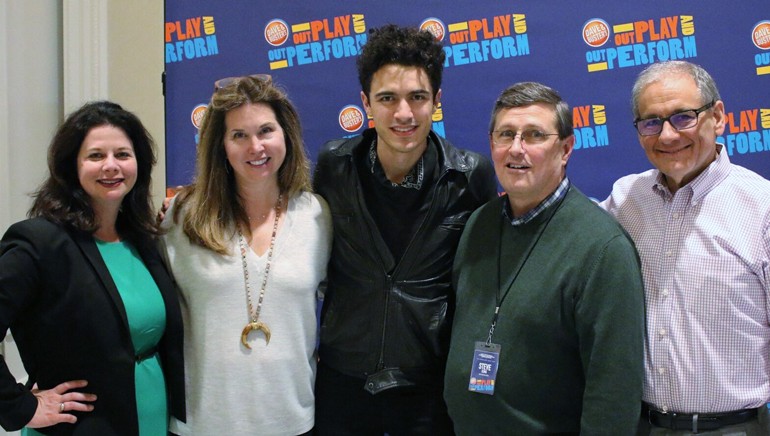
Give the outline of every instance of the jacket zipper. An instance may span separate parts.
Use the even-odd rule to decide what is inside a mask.
[[[394,283],[393,276],[397,274],[403,262],[404,255],[394,268],[394,274],[386,274],[387,282],[385,300],[385,304],[383,310],[383,322],[381,334],[381,340],[379,357],[377,367],[377,372],[385,368],[384,357],[386,334],[388,320],[389,302]],[[432,214],[435,214],[437,190],[441,181],[449,171],[445,169],[437,179],[430,201],[431,205],[421,224],[404,252],[405,255],[410,252],[410,249],[416,239],[418,234],[422,232],[426,222],[432,218]]]
[[[385,302],[383,310],[383,321],[381,335],[381,343],[379,357],[377,367],[377,372],[385,368],[384,358],[384,354],[386,335],[388,320],[388,313],[390,296],[393,286],[393,282],[392,275],[386,273],[387,281],[387,289],[385,297]]]
[[[385,302],[383,310],[383,320],[381,334],[381,341],[378,362],[374,372],[384,369],[384,354],[387,325],[387,316],[390,297],[390,291],[393,285],[392,275],[387,273],[384,267],[385,263],[380,252],[376,251],[380,260],[380,264],[387,279],[387,288],[385,296]],[[355,184],[356,190],[356,197],[359,204],[359,208],[367,213],[362,214],[362,218],[365,226],[368,230],[373,244],[375,239],[372,229],[376,227],[368,212],[364,198],[360,182]],[[356,179],[360,180],[359,176],[352,154],[348,156],[349,158],[348,163],[351,167],[351,172]]]

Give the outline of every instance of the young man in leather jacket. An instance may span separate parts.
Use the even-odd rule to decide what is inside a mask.
[[[490,160],[476,153],[460,150],[431,130],[432,116],[440,103],[442,70],[445,57],[442,47],[429,32],[389,25],[373,31],[357,62],[361,91],[362,104],[376,126],[353,138],[330,141],[320,151],[314,177],[314,189],[327,200],[333,216],[334,238],[321,321],[320,358],[316,383],[316,429],[317,434],[428,435],[452,434],[452,428],[442,396],[443,381],[454,301],[450,275],[459,237],[471,212],[496,196],[497,184]]]

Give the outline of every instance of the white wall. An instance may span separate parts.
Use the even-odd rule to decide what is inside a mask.
[[[153,173],[153,191],[157,205],[163,197],[165,182],[165,164],[163,99],[160,80],[163,69],[163,2],[154,0],[0,0],[0,234],[11,224],[24,218],[31,203],[29,195],[46,176],[46,150],[53,133],[65,114],[89,100],[106,98],[117,102],[138,115],[159,145],[159,164]],[[2,353],[17,378],[22,380],[25,376],[12,341],[9,336],[4,343],[6,350]]]
[[[110,0],[108,10],[108,34],[109,48],[108,89],[110,98],[118,102],[125,108],[137,114],[150,132],[158,145],[158,162],[153,173],[153,193],[155,204],[159,206],[165,195],[165,134],[164,101],[161,78],[164,70],[164,26],[163,1],[155,0]]]
[[[35,1],[11,0],[0,3],[0,63],[3,73],[0,82],[0,178],[0,198],[4,205],[0,217],[0,226],[3,230],[11,223],[23,218],[31,202],[27,194],[34,190],[46,175],[46,149],[56,126],[62,116],[61,97],[61,79],[62,75],[60,47],[61,21],[61,6],[57,0]]]

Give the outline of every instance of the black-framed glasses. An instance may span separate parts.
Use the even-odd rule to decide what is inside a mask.
[[[218,91],[220,89],[239,82],[245,78],[250,78],[258,81],[267,83],[268,84],[272,82],[272,77],[268,74],[254,74],[252,75],[240,76],[228,77],[217,80],[214,83],[214,91]]]
[[[494,130],[490,135],[493,144],[498,148],[507,148],[511,146],[518,135],[521,141],[522,142],[528,145],[537,145],[546,142],[550,136],[558,136],[558,133],[545,133],[536,129],[528,129],[520,132],[518,132],[511,130]]]
[[[634,121],[634,125],[641,136],[651,136],[660,134],[666,121],[676,130],[680,131],[694,127],[698,124],[698,115],[703,112],[711,108],[715,104],[715,100],[704,105],[699,108],[681,111],[664,118],[655,117],[644,119],[638,119]]]

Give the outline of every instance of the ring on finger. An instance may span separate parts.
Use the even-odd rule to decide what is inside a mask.
[[[60,413],[64,412],[65,405],[64,402],[61,402],[59,406],[59,411]]]

